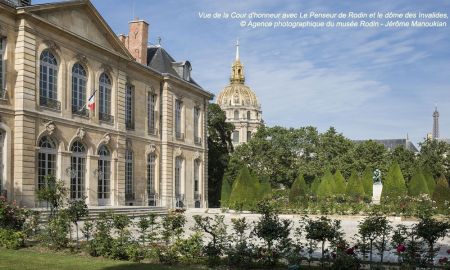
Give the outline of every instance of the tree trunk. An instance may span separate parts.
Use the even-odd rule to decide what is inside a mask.
[[[325,241],[323,241],[322,244],[322,249],[321,260],[322,270],[324,267],[324,247]]]
[[[369,259],[369,268],[372,269],[372,254],[373,246],[373,242],[371,239],[370,244]]]

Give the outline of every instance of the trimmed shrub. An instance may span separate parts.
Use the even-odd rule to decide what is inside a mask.
[[[260,184],[259,193],[259,199],[271,198],[272,192],[272,188],[268,178],[267,177],[263,177]]]
[[[414,196],[414,197],[418,196],[422,194],[429,194],[429,192],[427,184],[425,178],[420,169],[416,169],[412,178],[408,186],[408,192],[410,196]]]
[[[381,197],[382,202],[385,200],[397,200],[407,195],[407,190],[404,178],[398,163],[394,162],[390,167],[384,182],[383,183],[383,187]]]
[[[362,182],[356,172],[357,171],[353,171],[349,179],[346,190],[346,194],[350,199],[354,200],[359,201],[363,199],[365,194],[364,192],[364,188]]]
[[[433,195],[433,191],[435,190],[436,182],[436,181],[433,176],[432,173],[427,170],[422,170],[423,176],[425,177],[425,181],[426,181],[430,197]]]
[[[229,201],[230,205],[240,205],[247,206],[254,205],[258,199],[259,191],[259,186],[260,188],[259,182],[257,178],[252,176],[249,171],[247,167],[243,167],[240,171],[237,178],[233,184],[233,186]]]
[[[289,197],[289,202],[292,203],[297,203],[299,202],[309,193],[308,186],[306,183],[302,174],[300,174],[296,179],[292,185],[290,190]]]
[[[362,181],[364,189],[366,196],[371,197],[373,196],[373,173],[371,168],[366,168],[364,172],[362,177]]]
[[[0,227],[15,230],[22,230],[27,216],[27,212],[25,209],[21,208],[14,202],[11,203],[7,202],[5,197],[0,196]]]
[[[335,173],[334,177],[335,187],[335,194],[338,195],[344,195],[346,191],[346,181],[345,179],[339,170],[338,169]]]
[[[225,178],[222,180],[221,193],[221,207],[225,207],[229,204],[228,203],[230,197],[231,191],[231,186],[229,182]]]
[[[19,231],[15,231],[11,229],[8,229],[0,228],[0,246],[9,249],[19,249],[19,248],[24,246],[24,243],[25,235],[23,232]]]
[[[445,205],[445,201],[450,202],[450,188],[447,179],[443,176],[441,176],[438,180],[435,187],[432,198],[437,204],[439,208],[443,208]]]
[[[313,195],[317,196],[318,186],[319,188],[320,183],[320,179],[316,176],[312,182],[311,184],[311,188],[310,191],[311,195]]]
[[[328,170],[323,177],[318,187],[317,192],[317,196],[321,198],[331,197],[334,193],[334,185],[335,187],[334,180],[332,175]]]

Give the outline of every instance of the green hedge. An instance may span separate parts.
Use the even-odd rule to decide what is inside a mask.
[[[24,233],[20,231],[16,231],[9,229],[0,228],[0,246],[10,249],[19,249],[19,248],[24,246],[25,233],[24,235]]]

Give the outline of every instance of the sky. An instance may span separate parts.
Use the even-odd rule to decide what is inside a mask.
[[[398,0],[363,1],[357,0],[336,1],[318,0],[281,0],[275,1],[245,0],[91,0],[94,5],[116,33],[128,33],[128,22],[133,18],[145,19],[150,25],[149,42],[155,44],[161,37],[161,44],[177,61],[188,60],[192,63],[192,76],[202,87],[216,95],[228,84],[232,64],[235,57],[235,43],[239,38],[241,62],[245,65],[246,84],[254,90],[261,104],[265,125],[291,127],[314,126],[323,132],[332,126],[351,139],[375,139],[404,138],[408,135],[416,145],[432,130],[432,114],[436,104],[440,113],[440,135],[444,138],[450,138],[450,26],[439,28],[366,28],[348,29],[330,28],[326,29],[258,28],[240,27],[240,20],[223,19],[217,20],[199,18],[199,12],[238,12],[242,13],[299,12],[432,12],[450,13],[450,1]],[[33,0],[35,4],[49,1]]]

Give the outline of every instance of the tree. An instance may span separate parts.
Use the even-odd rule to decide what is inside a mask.
[[[228,202],[230,197],[231,191],[231,187],[229,181],[225,179],[222,180],[221,196],[220,203],[221,207],[223,207],[228,206]]]
[[[444,176],[441,176],[438,180],[436,184],[435,189],[432,196],[433,200],[437,202],[438,207],[441,208],[445,207],[445,203],[450,201],[450,188],[448,183]]]
[[[429,194],[429,192],[427,184],[425,178],[420,169],[416,169],[408,186],[408,192],[410,196],[416,197],[422,194]]]
[[[387,176],[384,178],[383,187],[381,195],[381,201],[389,200],[394,201],[398,199],[407,195],[407,190],[405,182],[401,171],[399,166],[397,162],[394,162],[390,167]]]
[[[247,167],[244,166],[241,170],[237,178],[233,184],[232,191],[230,196],[229,203],[231,205],[237,206],[238,205],[249,206],[255,203],[258,198],[258,194],[260,186],[257,178],[251,175]]]
[[[430,218],[421,218],[421,220],[414,226],[414,230],[416,234],[420,237],[427,243],[428,247],[428,263],[433,267],[433,261],[436,253],[439,249],[435,249],[435,245],[438,239],[445,238],[447,234],[450,230],[450,224],[444,221],[440,221]]]
[[[294,182],[291,187],[289,194],[289,201],[291,204],[300,202],[300,201],[306,197],[309,192],[308,187],[306,183],[302,174],[299,174],[299,175]]]
[[[391,228],[389,222],[385,216],[381,216],[377,214],[371,214],[358,224],[358,232],[363,244],[364,244],[368,241],[369,252],[369,256],[370,268],[372,268],[372,261],[373,247],[376,242],[383,238],[386,240],[387,237]],[[386,241],[382,241],[384,248],[386,245]]]
[[[82,218],[88,216],[89,212],[88,208],[85,202],[85,198],[82,198],[84,199],[71,201],[67,210],[69,219],[71,220],[71,222],[75,224],[76,229],[76,233],[77,247],[79,247],[78,224],[78,223],[81,219]]]
[[[47,175],[45,178],[45,183],[46,183],[45,187],[37,191],[37,196],[39,201],[45,201],[50,207],[50,218],[54,217],[60,207],[63,205],[67,195],[67,189],[64,184],[61,180],[57,180],[55,176],[51,175]]]
[[[333,176],[328,170],[322,178],[317,190],[317,195],[319,198],[323,198],[330,197],[334,194],[334,181]]]
[[[346,190],[346,194],[348,197],[357,201],[361,201],[364,197],[365,194],[363,185],[359,177],[356,172],[357,171],[353,171],[349,179]]]
[[[351,170],[356,170],[357,172],[361,172],[368,168],[380,169],[384,173],[386,170],[388,157],[388,153],[385,147],[381,144],[372,140],[368,140],[356,144],[355,148],[352,152],[354,163],[350,167]]]
[[[212,240],[212,241],[207,244],[205,248],[205,252],[208,256],[208,264],[212,265],[216,265],[219,259],[222,254],[224,249],[227,242],[227,233],[226,231],[227,227],[224,221],[224,215],[215,215],[214,219],[207,216],[203,217],[199,215],[195,215],[193,216],[195,223],[195,228],[208,234]]]
[[[320,179],[317,177],[315,177],[311,184],[311,188],[310,190],[311,194],[317,196],[317,192],[320,184]]]
[[[221,194],[221,184],[224,174],[229,162],[229,155],[233,149],[231,139],[231,134],[234,129],[233,125],[226,122],[226,116],[224,111],[216,104],[209,104],[208,109],[208,177],[208,193],[209,205],[212,207],[218,207]]]
[[[398,163],[402,172],[406,182],[409,182],[413,175],[413,171],[417,164],[416,165],[416,160],[415,153],[404,146],[403,145],[399,145],[393,150],[389,152],[389,160],[394,161]]]
[[[261,182],[260,181],[259,195],[259,200],[271,198],[272,192],[272,190],[271,185],[268,178],[264,176],[263,175]]]
[[[371,168],[367,167],[364,172],[362,177],[362,181],[364,189],[366,196],[371,197],[373,196],[373,173]]]
[[[345,179],[339,170],[337,170],[334,175],[335,189],[335,194],[338,195],[344,195],[346,191],[346,183]]]
[[[426,139],[424,142],[420,143],[420,150],[418,158],[419,165],[423,168],[427,168],[434,178],[438,178],[442,175],[448,176],[448,170],[449,166],[448,161],[448,156],[446,159],[446,155],[449,150],[449,145],[442,141],[431,139]]]
[[[432,196],[435,189],[436,183],[436,182],[432,174],[426,169],[422,171],[426,181],[430,197]]]

